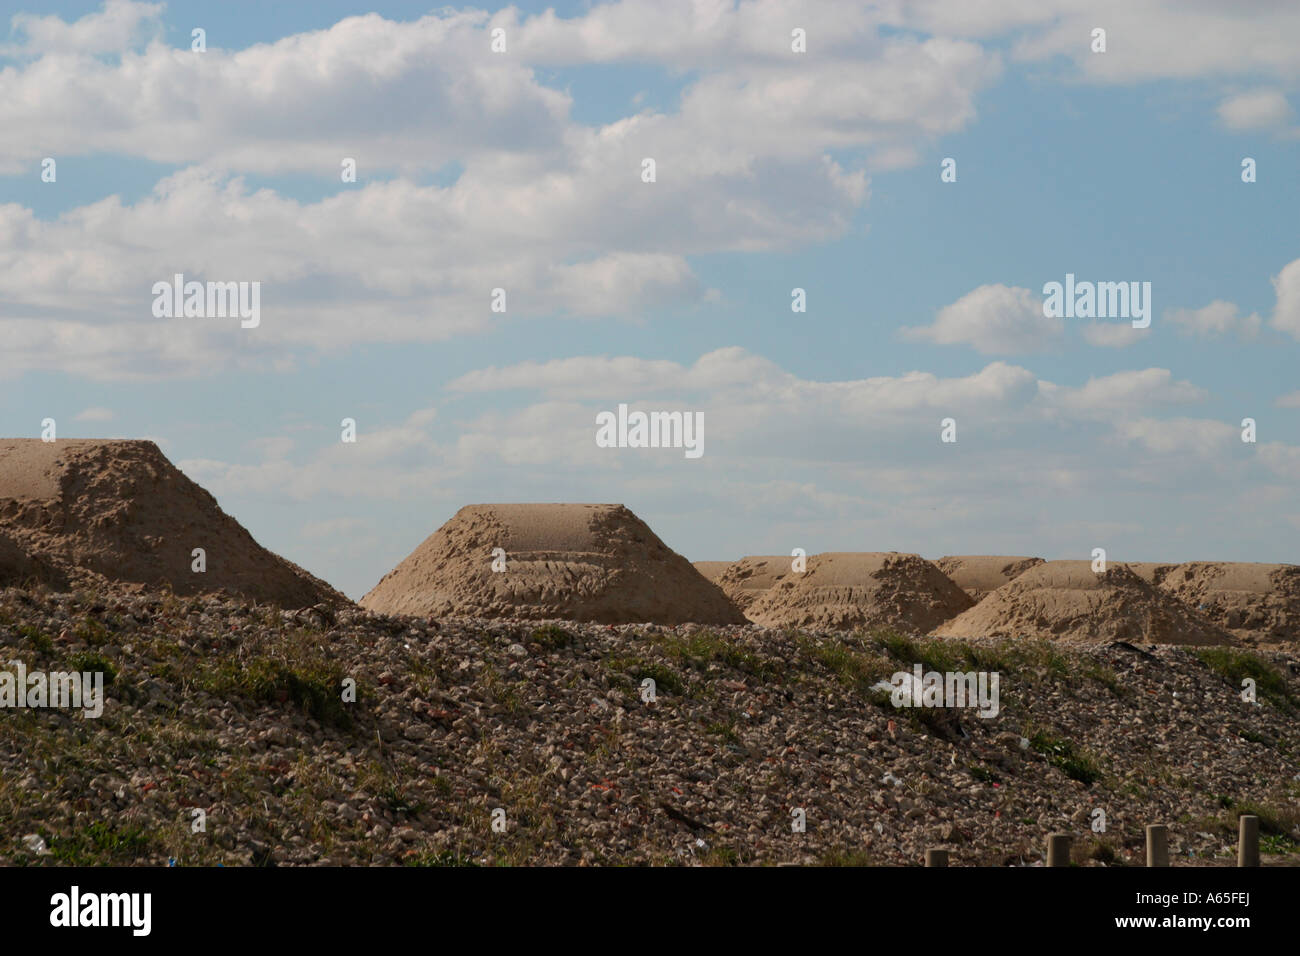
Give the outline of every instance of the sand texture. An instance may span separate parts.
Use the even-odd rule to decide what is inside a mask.
[[[715,581],[738,608],[745,611],[767,592],[782,576],[792,573],[792,557],[779,555],[756,555],[745,557],[729,566]]]
[[[941,626],[935,634],[952,637],[1042,638],[1086,642],[1119,640],[1131,642],[1202,645],[1231,643],[1231,636],[1168,592],[1152,585],[1124,564],[1112,564],[1104,574],[1094,572],[1089,561],[1048,561],[1029,570],[992,593],[972,609]]]
[[[768,627],[802,627],[832,629],[867,629],[890,628],[911,634],[926,633],[973,606],[972,599],[932,563],[915,554],[831,552],[809,556],[805,573],[784,573],[746,612],[751,621]]]
[[[1274,644],[1300,640],[1300,566],[1284,564],[1194,561],[1168,569],[1159,582],[1161,587],[1195,609],[1208,620],[1227,630],[1244,643],[1257,644]]]

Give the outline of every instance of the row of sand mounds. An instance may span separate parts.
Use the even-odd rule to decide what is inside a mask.
[[[737,624],[834,629],[880,628],[963,637],[1042,637],[1077,640],[1127,640],[1189,644],[1286,642],[1300,640],[1300,566],[1212,562],[1114,564],[1098,575],[1087,561],[1051,561],[1019,556],[947,556],[934,564],[914,554],[863,552],[814,554],[797,573],[789,556],[749,556],[737,562],[702,562],[695,567],[667,547],[641,520],[620,504],[503,504],[465,506],[377,584],[361,603],[371,610],[390,614],[587,621],[604,623]],[[348,599],[310,574],[261,547],[210,495],[173,466],[151,441],[0,440],[0,587],[42,584],[59,589],[109,583],[169,589],[178,594],[222,593],[293,608]],[[196,547],[205,551],[206,571],[192,567]]]
[[[809,556],[804,572],[788,571],[790,558],[781,558],[787,570],[748,607],[747,615],[754,623],[771,627],[798,627],[842,630],[889,628],[909,633],[925,633],[972,606],[972,600],[932,563],[914,554],[869,552],[858,553],[832,552]]]
[[[296,609],[321,603],[348,603],[345,597],[295,565],[262,548],[239,523],[223,512],[214,498],[175,467],[152,442],[132,440],[74,440],[0,439],[0,586],[24,586],[38,582],[57,588],[111,584],[169,589],[179,595],[222,593]],[[194,570],[194,549],[203,549],[206,568],[201,572]]]
[[[618,504],[484,504],[464,506],[361,599],[362,606],[378,613],[429,616],[566,620],[612,624],[653,622],[657,623],[744,624],[745,618],[716,586],[703,577],[685,558],[670,549],[630,509]]]
[[[910,633],[932,632],[953,637],[1022,637],[1078,641],[1121,640],[1192,645],[1294,640],[1300,619],[1300,567],[1275,565],[1137,563],[1115,565],[1099,575],[1088,561],[1051,561],[1025,556],[948,555],[933,564],[915,555],[891,553],[831,553],[811,556],[805,573],[793,572],[790,557],[750,556],[714,572],[716,582],[752,622],[766,626],[847,629],[887,627]]]
[[[1083,641],[1127,641],[1199,645],[1232,643],[1232,636],[1164,589],[1153,585],[1124,564],[1113,564],[1105,572],[1094,572],[1090,561],[1052,561],[1037,565],[985,597],[979,604],[935,630],[936,635],[952,637],[1037,638]]]

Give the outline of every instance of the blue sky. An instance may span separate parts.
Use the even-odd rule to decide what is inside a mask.
[[[6,4],[0,28],[0,328],[0,434],[31,437],[53,416],[63,437],[151,437],[263,542],[357,597],[461,505],[478,501],[584,500],[624,502],[692,560],[806,549],[1087,556],[1101,546],[1116,560],[1295,560],[1300,520],[1300,277],[1297,91],[1300,17],[1285,5],[1078,4],[910,3],[612,3],[432,8],[417,4],[109,3]],[[261,281],[262,324],[152,317],[150,286],[179,270],[199,279]],[[1082,280],[1151,282],[1154,316],[1144,335],[1121,319],[1049,321],[1041,315],[1042,286],[1072,273]],[[687,461],[677,449],[596,449],[594,414],[617,406],[705,412],[705,456]],[[358,158],[358,182],[339,181],[341,157]],[[939,442],[939,420],[956,417],[958,442]],[[358,420],[357,444],[339,442],[341,418]],[[808,53],[789,51],[791,28],[808,30]],[[510,296],[504,316],[486,307],[496,285]],[[658,181],[639,181],[644,155],[657,156]],[[1107,52],[1090,50],[1092,27],[1107,27]],[[192,27],[207,30],[207,52],[189,51]],[[807,290],[808,312],[791,313],[792,288]],[[507,53],[488,50],[493,27],[506,30]],[[957,182],[940,182],[942,158],[957,160]],[[1257,442],[1240,441],[1242,418],[1257,420]],[[1242,157],[1257,161],[1257,182],[1241,182]],[[57,159],[57,181],[40,180],[45,156]]]

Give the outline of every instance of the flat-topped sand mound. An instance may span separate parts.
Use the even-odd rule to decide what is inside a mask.
[[[978,605],[938,628],[936,635],[955,637],[1049,638],[1076,641],[1121,641],[1199,645],[1231,643],[1230,635],[1201,616],[1171,594],[1152,585],[1124,564],[1113,564],[1103,573],[1094,572],[1089,561],[1050,561],[1032,568],[987,596]]]
[[[34,578],[56,586],[118,584],[168,588],[178,594],[221,593],[296,609],[321,603],[346,604],[348,599],[302,569],[261,547],[239,523],[224,513],[211,495],[184,475],[149,441],[0,439],[0,534],[0,566],[16,565],[16,584]],[[205,551],[206,571],[193,570],[195,548]]]
[[[1160,586],[1194,608],[1207,619],[1231,632],[1237,638],[1250,643],[1300,642],[1300,565],[1224,562],[1187,562],[1170,569],[1161,577]]]
[[[630,509],[618,504],[479,504],[464,506],[361,599],[362,606],[379,613],[433,616],[568,620],[605,623],[744,624],[745,618],[720,590],[701,575],[685,558],[670,549]]]
[[[976,602],[1031,568],[1044,562],[1043,558],[1022,556],[957,555],[941,557],[934,563]]]
[[[761,597],[784,575],[792,573],[792,557],[777,555],[752,555],[730,564],[715,582],[739,609],[745,611]]]
[[[891,628],[911,634],[924,634],[973,606],[971,598],[932,563],[912,553],[843,553],[832,552],[809,556],[805,573],[784,573],[746,612],[753,622],[770,627],[804,627],[843,630],[862,628]]]
[[[692,563],[692,566],[703,576],[708,580],[715,583],[720,575],[734,563],[727,561],[697,561]]]

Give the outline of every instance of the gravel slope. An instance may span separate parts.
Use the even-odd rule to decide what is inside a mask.
[[[1138,861],[1144,823],[1168,822],[1173,853],[1186,863],[1222,860],[1232,851],[1234,812],[1249,805],[1265,816],[1270,849],[1291,850],[1299,840],[1300,664],[1295,655],[1234,649],[934,641],[753,627],[648,627],[389,618],[354,609],[287,612],[215,599],[101,594],[55,595],[10,589],[0,593],[0,651],[30,668],[111,668],[116,672],[102,719],[31,710],[0,712],[0,861],[11,863],[250,864],[629,864],[918,863],[926,846],[948,846],[955,864],[1035,864],[1050,830],[1071,830],[1079,859],[1093,863]],[[1001,678],[1001,714],[986,721],[966,712],[894,709],[871,685],[916,660],[936,669],[995,669]],[[1252,706],[1238,697],[1241,675],[1256,676],[1263,700]],[[357,680],[357,704],[338,701],[343,677]],[[646,677],[656,681],[658,700],[646,704],[636,691]],[[1098,806],[1107,812],[1107,832],[1091,833],[1088,822]],[[206,832],[190,832],[194,807],[207,812]],[[806,811],[807,833],[791,832],[794,808]],[[505,833],[491,830],[496,808],[505,810]]]

